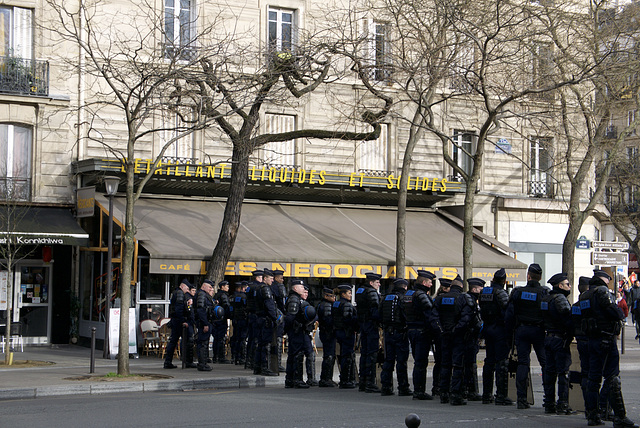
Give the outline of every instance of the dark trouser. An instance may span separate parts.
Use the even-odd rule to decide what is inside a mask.
[[[411,347],[411,351],[414,361],[412,376],[413,385],[415,393],[426,393],[426,381],[428,358],[432,343],[432,338],[428,333],[426,328],[422,328],[418,329],[408,329],[408,337]]]
[[[336,334],[332,331],[328,332],[321,329],[319,335],[323,348],[323,357],[320,380],[325,381],[331,381],[333,377],[333,369],[336,353]]]
[[[257,338],[257,342],[254,361],[254,373],[256,369],[260,370],[267,370],[269,366],[268,361],[272,339],[273,339],[273,332],[274,326],[272,320],[261,316],[257,318],[257,326],[256,330]]]
[[[169,364],[172,363],[174,353],[178,343],[183,333],[183,328],[182,323],[180,323],[171,319],[170,323],[171,327],[171,332],[170,336],[165,352],[165,364]]]
[[[472,394],[477,396],[478,392],[477,361],[477,355],[479,351],[478,336],[469,334],[465,339],[464,357],[463,382],[464,391],[471,396]]]
[[[463,368],[465,348],[464,336],[457,336],[449,333],[441,335],[441,347],[442,366],[440,376],[440,388],[441,394],[445,394],[450,393],[456,395],[461,395],[462,391],[463,375]]]
[[[543,382],[544,388],[544,394],[548,404],[553,407],[555,400],[555,386],[557,381],[558,389],[558,406],[564,405],[568,404],[569,385],[568,378],[568,373],[571,362],[571,357],[570,350],[565,347],[565,341],[563,337],[548,334],[545,340],[545,347],[546,364]]]
[[[440,383],[442,367],[442,339],[440,334],[434,338],[433,342],[434,362],[432,377],[433,384],[432,387],[432,393],[435,395],[440,393]]]
[[[348,332],[341,329],[336,331],[336,340],[340,347],[340,358],[339,362],[340,374],[340,384],[344,385],[355,384],[355,354],[354,350],[355,344],[355,334],[352,332]]]
[[[484,324],[483,332],[486,349],[486,354],[483,369],[483,397],[488,398],[493,395],[493,381],[495,372],[496,392],[501,398],[506,397],[507,391],[501,389],[505,381],[501,378],[508,374],[502,372],[504,362],[508,359],[509,351],[509,346],[507,333],[503,324],[494,323]]]
[[[360,348],[360,361],[359,365],[360,381],[365,383],[372,384],[376,384],[376,375],[375,364],[379,347],[379,332],[378,327],[373,321],[367,321],[361,325]]]
[[[223,320],[215,321],[213,325],[214,351],[214,362],[217,358],[217,360],[221,361],[225,359],[225,338],[228,328],[228,324],[226,319]]]
[[[255,356],[258,332],[257,317],[255,313],[248,313],[248,330],[247,339],[246,358],[245,367],[253,368],[253,364]]]
[[[521,325],[516,328],[515,337],[515,344],[517,352],[518,364],[516,374],[516,380],[517,398],[519,402],[527,402],[528,377],[530,372],[530,355],[532,346],[535,351],[539,363],[542,369],[543,379],[543,388],[544,386],[544,380],[546,361],[544,346],[545,333],[542,327],[526,325]],[[543,405],[549,405],[548,400],[545,396]]]
[[[286,364],[285,384],[290,385],[297,381],[302,382],[302,368],[300,362],[304,355],[305,335],[304,331],[298,331],[290,330],[288,333],[288,354]]]
[[[604,377],[604,386],[608,392],[608,397],[616,417],[625,418],[626,412],[620,388],[619,371],[619,355],[615,336],[610,338],[589,338],[588,343],[589,367],[586,398],[585,399],[585,409],[588,417],[590,412],[597,412],[599,404],[600,386]]]
[[[230,340],[231,352],[234,359],[238,363],[244,360],[245,356],[246,345],[248,330],[247,319],[243,320],[233,320],[233,335]]]
[[[212,328],[211,324],[199,324],[198,328],[198,332],[196,338],[196,342],[198,362],[198,366],[204,366],[207,362],[206,360],[208,356],[208,347],[210,339]],[[209,329],[208,332],[204,332],[204,328],[207,325]]]
[[[381,383],[384,388],[393,389],[393,375],[394,365],[396,366],[397,372],[398,390],[409,390],[408,374],[407,369],[407,363],[409,355],[409,343],[407,333],[394,330],[384,332],[385,360],[383,364],[381,375]]]
[[[315,369],[315,351],[313,347],[312,338],[311,333],[304,331],[304,356],[306,360],[306,365],[307,377],[308,381],[312,382],[316,382]]]

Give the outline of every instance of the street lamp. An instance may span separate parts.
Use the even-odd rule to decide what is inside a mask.
[[[105,176],[103,180],[105,185],[107,195],[109,199],[109,209],[108,232],[107,271],[106,297],[105,308],[105,330],[103,352],[103,358],[109,358],[109,331],[110,305],[112,285],[112,262],[113,252],[112,248],[113,244],[113,200],[114,196],[117,192],[120,179],[116,176]]]

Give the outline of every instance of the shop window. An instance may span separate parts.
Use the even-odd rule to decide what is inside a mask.
[[[381,129],[380,136],[375,140],[364,141],[358,142],[356,151],[358,172],[363,172],[368,175],[379,176],[384,176],[388,175],[389,130],[388,124],[381,124]]]
[[[18,7],[2,6],[0,9],[0,56],[9,56],[18,58],[29,59],[33,58],[33,10]]]
[[[31,165],[33,137],[32,128],[13,124],[0,124],[0,196],[5,200],[15,200],[26,201],[30,200],[31,192]]]
[[[269,166],[284,167],[295,167],[295,140],[287,140],[287,141],[267,143],[263,148],[263,162]],[[265,132],[268,134],[277,134],[287,132],[295,131],[296,127],[296,117],[292,115],[272,114],[265,114]]]
[[[270,7],[268,10],[268,47],[270,52],[292,52],[295,35],[295,11],[293,10]]]
[[[196,14],[195,1],[191,0],[164,0],[164,4],[165,20],[164,24],[165,38],[165,57],[169,59],[188,60],[192,59],[195,55]]]

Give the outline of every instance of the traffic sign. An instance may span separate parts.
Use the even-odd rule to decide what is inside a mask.
[[[628,265],[628,253],[620,252],[591,252],[591,265],[612,266],[624,266]]]
[[[606,249],[627,250],[629,246],[628,242],[620,241],[621,242],[615,241],[592,241],[591,244],[592,248]]]

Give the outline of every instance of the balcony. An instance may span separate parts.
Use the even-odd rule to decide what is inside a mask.
[[[25,201],[30,201],[31,197],[31,178],[22,178],[2,177],[0,180],[0,200],[6,203],[10,202]]]
[[[10,56],[0,56],[0,93],[16,94],[20,95],[47,96],[49,92],[49,65],[48,61],[26,59]]]
[[[528,181],[528,194],[530,197],[541,198],[552,198],[554,195],[553,188],[553,184],[547,181]]]

